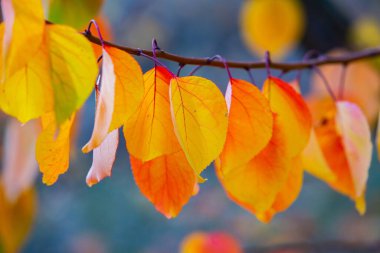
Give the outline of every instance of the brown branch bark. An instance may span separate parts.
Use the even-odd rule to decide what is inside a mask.
[[[328,241],[326,242],[306,242],[283,244],[266,247],[250,247],[246,248],[245,253],[275,253],[286,252],[309,253],[346,253],[380,253],[380,241],[371,244],[359,243],[340,241]]]
[[[331,64],[348,64],[352,62],[376,57],[380,56],[380,47],[376,48],[372,48],[339,56],[327,56],[323,55],[313,59],[297,62],[291,62],[287,63],[279,62],[270,62],[269,65],[272,69],[278,69],[286,72],[288,71],[309,68],[316,66]],[[161,58],[184,65],[196,65],[217,67],[224,68],[224,63],[218,59],[210,62],[208,57],[204,58],[200,58],[186,57],[170,53],[160,50],[156,50],[156,54],[157,58]],[[266,67],[266,62],[264,61],[247,62],[231,61],[227,61],[229,68],[251,69],[261,69]],[[124,51],[137,56],[143,53],[152,57],[154,53],[150,50],[141,50],[141,49],[117,45],[104,40],[104,44]],[[90,42],[101,45],[100,39],[87,32],[82,33]]]

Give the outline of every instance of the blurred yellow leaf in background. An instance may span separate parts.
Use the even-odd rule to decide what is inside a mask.
[[[241,31],[244,41],[250,50],[251,50],[256,54],[262,55],[267,49],[276,58],[282,58],[290,49],[296,45],[303,33],[305,26],[305,19],[303,10],[299,0],[249,0],[244,3],[241,10]]]

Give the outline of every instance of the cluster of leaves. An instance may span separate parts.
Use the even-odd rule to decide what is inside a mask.
[[[41,0],[2,0],[4,22],[0,27],[2,46],[0,53],[1,63],[0,110],[26,124],[22,127],[12,120],[13,125],[6,135],[13,141],[16,135],[20,141],[6,143],[14,147],[9,150],[26,149],[32,163],[34,152],[45,184],[52,185],[69,168],[70,138],[76,114],[95,87],[96,97],[96,113],[92,136],[83,149],[85,153],[93,151],[93,163],[87,176],[87,184],[91,186],[111,174],[119,140],[119,128],[123,128],[134,178],[142,193],[153,203],[157,210],[169,218],[175,217],[189,200],[199,189],[198,185],[206,180],[200,175],[205,168],[214,161],[218,178],[231,200],[257,216],[262,222],[269,222],[276,213],[286,210],[295,200],[301,190],[304,170],[326,182],[333,188],[355,201],[360,214],[365,212],[365,191],[372,151],[370,129],[365,115],[357,105],[351,102],[331,99],[328,106],[318,110],[320,117],[312,115],[296,84],[291,85],[276,77],[268,76],[261,91],[252,83],[230,77],[225,97],[211,80],[197,76],[178,77],[164,66],[155,66],[143,74],[138,62],[129,54],[119,49],[104,45],[99,49],[97,45],[92,46],[83,36],[70,27],[45,23]],[[29,185],[30,172],[17,172],[26,166],[10,153],[6,154],[3,182],[7,196],[14,199]],[[101,52],[102,59],[98,70],[94,51]]]

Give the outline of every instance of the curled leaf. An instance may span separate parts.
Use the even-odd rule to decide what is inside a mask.
[[[93,150],[93,160],[92,165],[87,175],[86,179],[87,185],[91,187],[93,185],[98,183],[106,177],[111,176],[112,167],[114,162],[119,141],[119,137],[118,128],[109,133],[100,146]]]

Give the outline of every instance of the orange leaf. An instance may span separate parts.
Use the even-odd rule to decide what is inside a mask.
[[[196,177],[194,172],[188,163],[183,151],[179,151],[175,153],[161,156],[149,161],[144,162],[130,155],[131,166],[135,180],[141,191],[153,204],[159,212],[160,212],[168,218],[172,218],[177,216],[183,207],[193,195],[196,182]]]
[[[10,201],[14,201],[26,190],[30,189],[34,182],[38,172],[37,163],[35,157],[35,144],[40,127],[37,121],[31,121],[22,126],[16,119],[9,119],[5,133],[4,144],[5,150],[4,148],[3,165],[2,176],[4,189],[4,193]]]
[[[75,116],[74,115],[69,119],[59,126],[59,130],[58,134],[56,133],[57,129],[57,125],[53,113],[47,113],[42,118],[42,131],[37,140],[36,149],[36,156],[40,169],[43,174],[43,181],[46,185],[50,185],[54,184],[57,180],[59,175],[64,173],[67,171],[69,164],[70,140],[70,132],[73,121]]]
[[[302,151],[307,144],[310,135],[312,123],[311,116],[306,104],[300,94],[297,93],[291,86],[280,79],[271,76],[264,84],[263,90],[264,94],[270,101],[271,110],[278,115],[278,124],[283,129],[284,137],[283,143],[287,152],[290,157],[294,157]],[[297,138],[294,137],[296,133]]]
[[[287,177],[286,183],[282,186],[281,190],[277,194],[275,200],[271,207],[267,210],[263,212],[259,212],[256,214],[257,218],[263,222],[267,223],[271,221],[275,214],[282,212],[289,208],[297,198],[301,192],[303,180],[303,171],[302,164],[301,160],[299,156],[298,156],[292,160],[291,168]]]
[[[223,173],[228,173],[230,169],[241,166],[249,161],[265,147],[269,142],[272,136],[273,122],[273,116],[269,106],[269,102],[254,85],[245,81],[236,79],[231,79],[226,92],[226,99],[229,110],[229,117],[227,137],[223,151],[220,156],[220,160]]]
[[[226,104],[223,96],[217,86],[213,82],[201,77],[189,76],[187,77],[176,77],[171,79],[170,84],[170,103],[173,123],[176,135],[183,150],[191,166],[198,175],[214,160],[218,157],[222,150],[226,139],[228,119],[228,114]]]
[[[87,175],[86,181],[89,187],[99,182],[106,177],[111,176],[112,167],[114,162],[119,141],[119,137],[118,128],[109,133],[100,146],[93,150],[93,162],[91,167]]]
[[[285,155],[287,146],[284,141],[286,136],[276,117],[274,119],[273,134],[269,144],[257,155],[246,164],[229,171],[229,173],[224,173],[217,159],[215,165],[218,177],[227,193],[229,197],[241,206],[247,209],[252,213],[261,212],[268,210],[274,202],[278,193],[285,183],[288,177],[288,174],[291,168],[291,159]]]
[[[151,160],[157,157],[179,151],[180,149],[174,130],[170,112],[169,95],[169,83],[172,75],[163,67],[156,67],[144,74],[144,79],[145,93],[141,105],[132,117],[125,125],[123,130],[128,150],[131,155],[144,162]]]
[[[223,232],[219,232],[214,232],[207,233],[199,232],[195,232],[185,237],[181,244],[180,253],[242,253],[243,251],[239,243],[235,238],[228,234]]]

